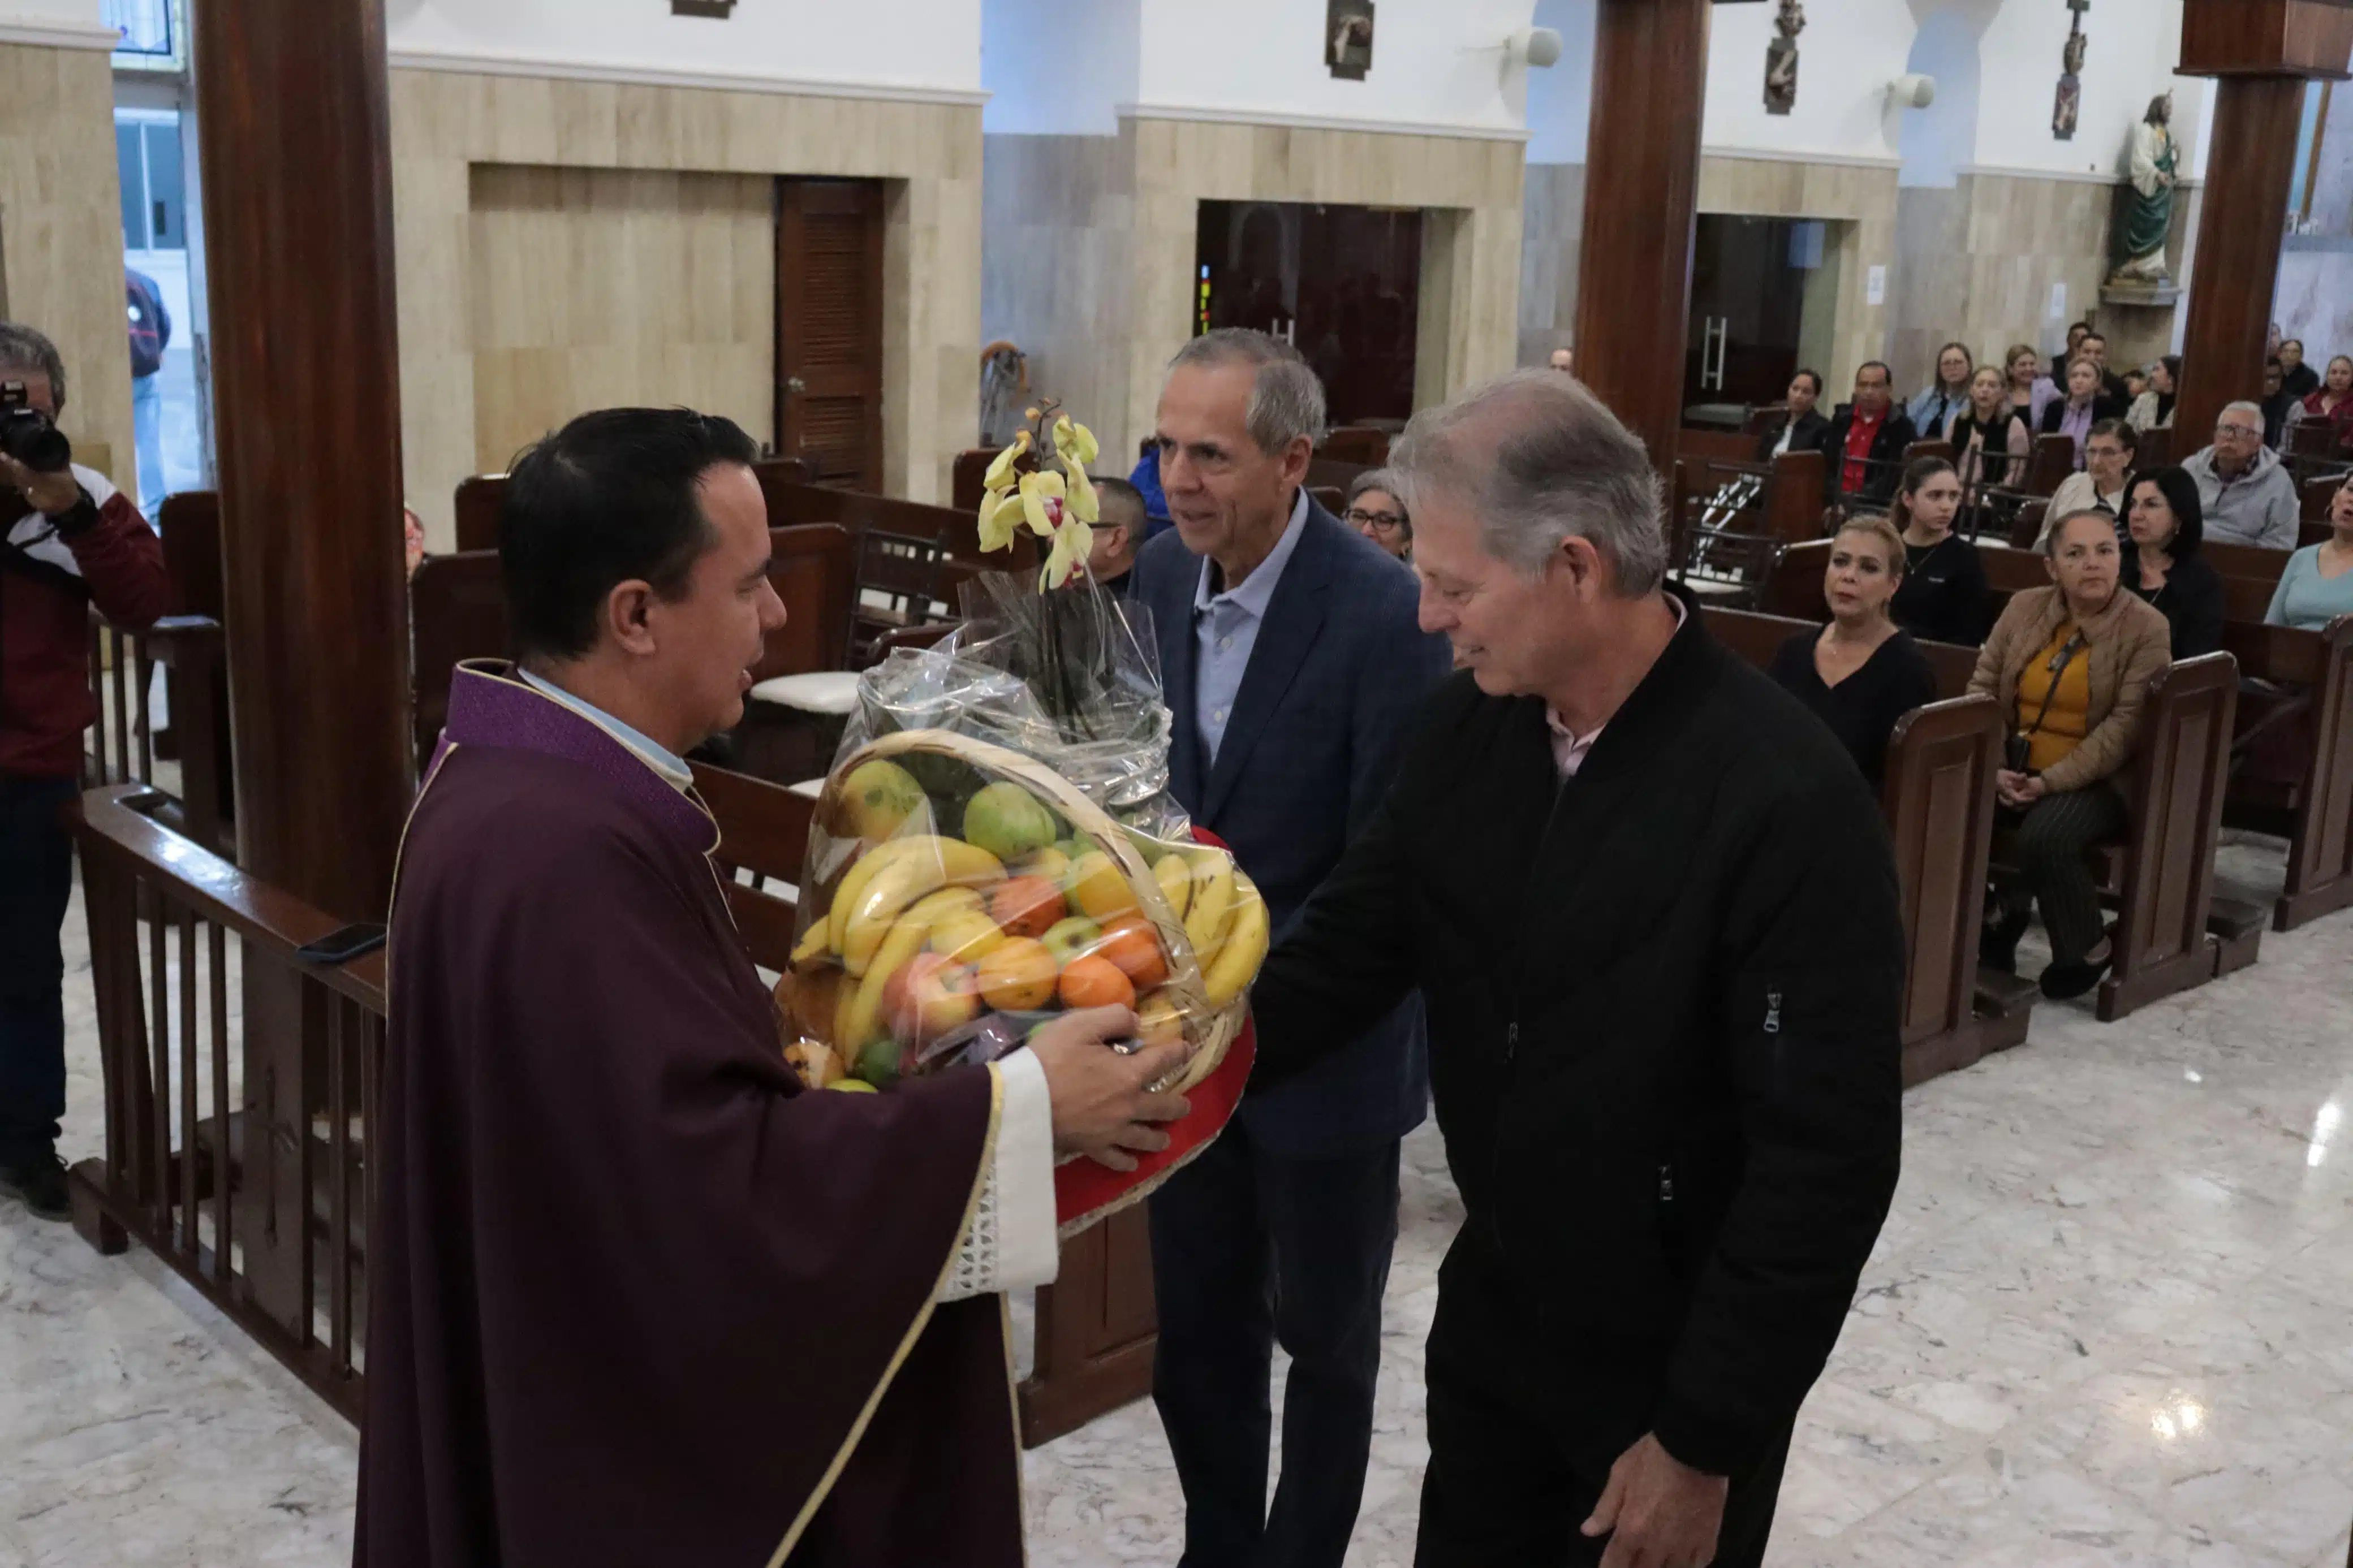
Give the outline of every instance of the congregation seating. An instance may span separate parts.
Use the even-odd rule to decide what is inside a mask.
[[[1994,774],[2001,763],[2004,721],[1999,703],[1965,692],[1975,652],[1948,645],[1923,643],[1938,681],[1939,700],[1905,715],[1894,732],[1886,756],[1882,801],[1902,881],[1906,943],[1906,982],[1903,1015],[1904,1082],[1909,1087],[2024,1041],[2035,991],[2010,976],[1980,971],[1978,952],[1995,812]],[[1819,622],[1710,607],[1705,612],[1709,632],[1760,669],[1768,667],[1775,652],[1790,636],[1819,630]]]
[[[2238,689],[2238,667],[2229,653],[2173,664],[2152,684],[2133,758],[2113,781],[2127,803],[2130,824],[2126,843],[2094,851],[2090,860],[2103,900],[2116,910],[2116,962],[2098,992],[2097,1016],[2112,1022],[2139,1006],[2256,962],[2263,923],[2254,912],[2214,894],[2214,854],[2219,839]],[[1788,550],[1763,601],[1766,610],[1820,625],[1820,586],[1828,541]],[[2048,581],[2040,555],[1997,545],[1980,547],[1994,598]],[[1966,684],[1967,671],[1939,665],[1940,690],[1951,672]],[[2001,865],[2001,836],[1997,835],[1993,862]]]

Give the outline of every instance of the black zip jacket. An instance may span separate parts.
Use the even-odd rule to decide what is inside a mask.
[[[1706,635],[1695,609],[1568,781],[1558,779],[1542,700],[1487,698],[1461,673],[1433,695],[1393,793],[1270,957],[1252,994],[1262,1044],[1252,1091],[1354,1038],[1418,985],[1426,996],[1435,1106],[1470,1226],[1484,1226],[1539,1334],[1665,1342],[1652,1432],[1677,1459],[1713,1475],[1749,1474],[1789,1427],[1835,1341],[1892,1198],[1901,1154],[1900,1018],[1905,950],[1896,872],[1878,807],[1838,742],[1795,700]]]

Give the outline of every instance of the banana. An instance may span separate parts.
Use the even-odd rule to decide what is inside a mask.
[[[1006,873],[996,857],[960,839],[923,836],[909,842],[920,847],[902,855],[867,883],[849,913],[841,951],[845,967],[851,975],[864,977],[899,914],[918,900],[949,884],[964,888],[1000,881]]]
[[[797,969],[829,952],[829,921],[821,918],[813,923],[792,952],[791,963]]]
[[[1229,854],[1204,847],[1192,854],[1193,894],[1184,924],[1199,965],[1206,973],[1217,955],[1233,911],[1236,883],[1236,865]]]
[[[1180,921],[1184,920],[1192,898],[1192,873],[1188,863],[1181,853],[1170,852],[1153,864],[1154,875],[1175,917]]]
[[[1255,976],[1268,949],[1270,934],[1269,912],[1262,898],[1250,879],[1237,873],[1237,888],[1231,930],[1214,962],[1205,970],[1204,983],[1211,1007],[1221,1008],[1235,999]]]
[[[842,1044],[847,1056],[853,1062],[874,1033],[884,992],[891,977],[920,951],[929,932],[932,919],[917,907],[897,920],[890,928],[846,1012]]]
[[[875,877],[915,847],[926,835],[911,835],[890,839],[873,847],[850,865],[835,891],[827,918],[828,947],[837,954],[842,951],[854,903]]]

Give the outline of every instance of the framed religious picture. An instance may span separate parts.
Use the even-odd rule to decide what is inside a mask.
[[[1328,0],[1325,31],[1325,62],[1335,79],[1363,80],[1371,68],[1375,21],[1374,0]]]

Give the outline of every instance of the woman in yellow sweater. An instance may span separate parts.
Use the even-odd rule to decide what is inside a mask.
[[[1993,696],[2010,711],[2010,753],[1996,779],[2004,820],[2014,826],[2018,882],[2001,889],[1983,939],[1982,962],[2010,970],[2031,906],[2039,902],[2053,955],[2040,985],[2053,999],[2078,996],[2095,984],[2112,959],[2084,851],[2123,834],[2127,807],[2109,780],[2132,754],[2149,679],[2170,661],[2169,631],[2164,615],[2120,586],[2120,553],[2112,516],[2081,510],[2054,523],[2044,542],[2052,585],[2015,595],[1982,647],[1969,690]]]

